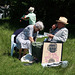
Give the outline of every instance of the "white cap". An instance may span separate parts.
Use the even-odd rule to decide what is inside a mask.
[[[35,26],[40,29],[41,32],[44,28],[43,22],[39,21],[35,23]]]
[[[28,10],[29,12],[33,12],[34,11],[34,7],[30,7]]]

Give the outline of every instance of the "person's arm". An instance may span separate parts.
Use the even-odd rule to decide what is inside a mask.
[[[48,34],[48,36],[51,40],[54,36],[53,34]]]
[[[29,35],[29,40],[32,42],[34,42],[33,37],[33,28],[32,27],[28,27],[28,32],[29,30],[28,35],[29,33],[28,37]]]
[[[24,17],[26,20],[26,15]]]
[[[68,36],[68,30],[64,30],[61,36],[59,37],[58,37],[54,35],[53,39],[54,41],[58,41],[65,42],[67,40]]]
[[[20,22],[22,22],[22,20],[26,20],[26,18],[23,18],[26,16],[24,15],[20,18]]]
[[[29,37],[29,40],[32,42],[34,42],[33,37]]]
[[[49,38],[53,38],[55,36],[52,34],[48,34],[48,36]]]
[[[23,19],[26,20],[28,20],[29,19],[29,15],[25,15]]]
[[[52,26],[53,27],[49,29],[49,33],[53,33],[56,28],[57,30],[57,24],[53,24]]]
[[[23,20],[28,20],[30,18],[23,18]]]
[[[57,28],[57,24],[53,24],[52,27],[53,30]]]

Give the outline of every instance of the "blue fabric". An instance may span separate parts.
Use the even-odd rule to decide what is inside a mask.
[[[19,28],[21,29],[16,30],[13,34],[17,36],[20,32],[22,32],[24,28]]]
[[[24,30],[24,28],[21,28],[17,30],[12,34],[17,35],[14,37],[14,41],[16,44],[16,38],[18,34]]]

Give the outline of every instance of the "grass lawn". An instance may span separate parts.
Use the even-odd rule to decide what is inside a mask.
[[[17,26],[14,25],[9,23],[9,22],[6,21],[4,22],[1,21],[0,24],[0,75],[75,75],[75,38],[73,37],[71,38],[72,35],[69,36],[68,40],[64,43],[63,48],[63,54],[62,58],[63,62],[65,60],[69,61],[69,63],[68,67],[64,68],[61,68],[61,66],[53,68],[46,68],[48,67],[44,68],[42,67],[40,61],[39,63],[35,63],[29,66],[24,66],[24,63],[20,62],[16,57],[12,57],[10,56],[11,48],[11,36],[13,32],[17,29]],[[39,39],[37,40],[42,42],[43,40],[44,39]]]

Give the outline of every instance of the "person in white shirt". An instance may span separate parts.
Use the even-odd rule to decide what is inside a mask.
[[[34,7],[31,7],[28,9],[29,13],[23,17],[25,18],[23,19],[28,19],[29,21],[29,25],[34,25],[36,21],[36,14],[32,12],[34,12]]]

